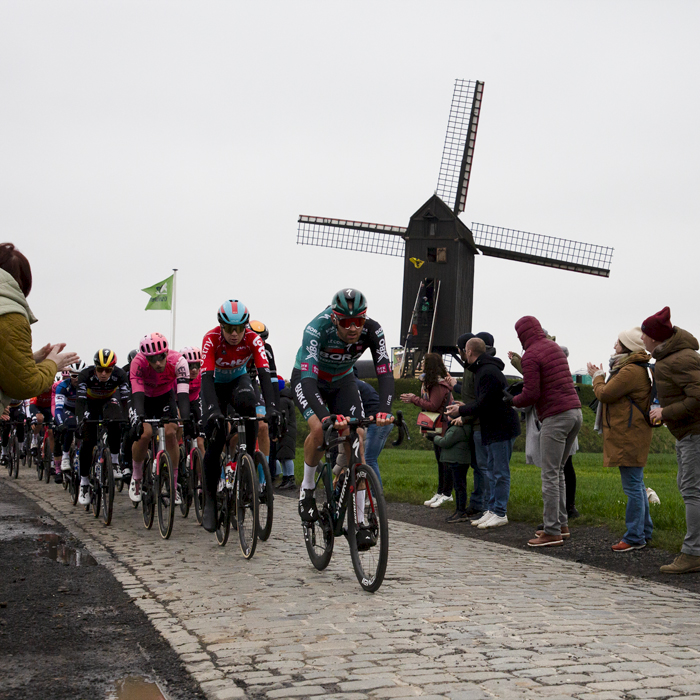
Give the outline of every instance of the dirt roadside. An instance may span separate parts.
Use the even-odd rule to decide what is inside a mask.
[[[60,700],[107,698],[118,680],[132,676],[139,676],[158,681],[170,699],[202,699],[206,697],[186,670],[175,652],[150,623],[144,612],[135,606],[109,571],[102,565],[66,565],[45,556],[46,547],[39,542],[41,534],[54,533],[68,546],[85,555],[82,544],[33,502],[0,480],[0,700],[17,700],[41,698]]]

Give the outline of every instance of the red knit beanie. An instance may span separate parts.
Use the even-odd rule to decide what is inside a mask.
[[[642,332],[654,340],[661,342],[665,341],[673,335],[673,327],[670,321],[670,308],[667,306],[657,313],[647,318],[642,324]]]

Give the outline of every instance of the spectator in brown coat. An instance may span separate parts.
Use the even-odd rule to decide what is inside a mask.
[[[621,553],[643,548],[652,536],[653,529],[643,477],[643,473],[651,443],[652,431],[648,416],[651,398],[651,384],[648,368],[649,357],[644,348],[641,328],[637,327],[620,333],[614,347],[615,352],[610,359],[610,375],[606,383],[604,367],[588,363],[588,374],[593,377],[593,389],[599,402],[595,426],[603,435],[604,467],[619,467],[623,491],[628,497],[625,520],[627,530],[619,543],[612,545],[612,551]]]
[[[660,408],[652,408],[650,415],[652,422],[664,421],[676,439],[676,451],[678,466],[677,484],[685,505],[686,515],[686,535],[679,555],[671,564],[660,567],[662,573],[678,574],[700,571],[700,364],[699,345],[697,339],[688,332],[671,324],[669,307],[665,307],[661,311],[647,318],[642,325],[644,344],[655,360],[655,380]]]

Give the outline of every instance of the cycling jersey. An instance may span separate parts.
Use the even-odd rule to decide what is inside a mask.
[[[214,379],[216,383],[229,382],[246,373],[247,364],[252,359],[256,368],[265,370],[269,377],[269,365],[263,341],[254,331],[247,329],[239,345],[231,345],[225,341],[221,329],[218,325],[204,336],[202,348],[202,360],[201,373],[214,371]]]
[[[198,400],[200,395],[201,387],[201,372],[199,372],[194,380],[190,380],[189,387],[189,399],[190,403]]]
[[[52,389],[50,389],[36,397],[30,398],[30,405],[35,406],[39,409],[50,409],[52,400]]]
[[[264,343],[264,347],[269,367],[271,381],[276,404],[279,405],[280,401],[278,381],[276,365],[272,348],[268,343]],[[258,372],[252,357],[248,362],[246,369],[251,379],[254,384],[258,382]]]
[[[82,420],[88,400],[93,401],[105,402],[109,399],[114,398],[126,403],[130,397],[130,393],[125,374],[120,368],[116,367],[106,381],[100,381],[93,365],[84,369],[79,375],[76,393],[76,414],[79,420]]]
[[[66,414],[75,414],[76,408],[77,392],[77,388],[72,385],[70,377],[55,385],[55,404],[54,415],[56,424],[60,426],[65,422]]]
[[[380,412],[390,413],[394,389],[394,383],[391,362],[387,349],[383,330],[377,322],[368,317],[356,342],[348,344],[341,340],[331,319],[331,307],[329,306],[306,326],[303,336],[302,344],[297,354],[294,367],[299,373],[299,386],[303,386],[303,397],[299,399],[302,413],[308,412],[309,407],[321,419],[329,415],[318,392],[319,385],[332,388],[334,383],[350,375],[356,362],[368,348],[371,352],[374,362],[380,397]]]
[[[177,393],[189,393],[189,367],[187,362],[181,354],[173,350],[168,350],[166,367],[163,372],[157,372],[150,365],[145,355],[139,352],[132,361],[130,370],[131,388],[133,393],[143,393],[148,397],[160,396],[168,392],[172,389],[176,389]]]

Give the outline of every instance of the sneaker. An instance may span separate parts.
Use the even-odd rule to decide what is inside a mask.
[[[625,552],[641,549],[645,547],[646,543],[638,545],[633,545],[626,542],[623,540],[611,546],[612,551],[620,553]]]
[[[453,502],[453,497],[440,494],[436,500],[430,505],[431,508],[435,508],[439,507],[444,503]]]
[[[372,530],[365,526],[360,526],[356,533],[356,539],[358,551],[366,551],[377,544],[376,538]]]
[[[60,468],[62,472],[70,472],[72,468],[71,465],[69,456],[64,456],[63,458],[62,456]]]
[[[478,529],[488,529],[503,526],[508,524],[508,519],[506,515],[500,516],[494,513],[489,519],[483,522],[478,525]]]
[[[424,502],[425,507],[426,506],[432,506],[432,505],[437,499],[441,498],[441,494],[437,493],[434,496]]]
[[[79,492],[78,500],[79,504],[84,506],[90,504],[90,489],[89,484],[81,484]]]
[[[466,514],[469,519],[477,519],[483,515],[484,511],[471,506],[469,506],[466,511]]]
[[[489,519],[495,514],[487,510],[482,515],[480,518],[471,520],[471,526],[477,526]]]
[[[276,483],[278,484],[273,484],[275,488],[280,489],[285,489],[289,481],[289,477],[285,476],[284,476]]]
[[[688,573],[700,571],[700,556],[689,555],[682,552],[674,561],[672,564],[660,566],[660,573],[677,574]]]
[[[132,502],[136,503],[141,502],[142,498],[141,489],[141,480],[132,479],[129,488],[129,496]]]
[[[456,511],[446,519],[446,523],[455,523],[464,522],[469,519],[465,512]]]
[[[288,490],[294,490],[296,487],[294,476],[289,476],[288,480],[286,485],[280,487],[281,489]]]
[[[299,502],[299,514],[303,522],[308,522],[310,523],[316,521],[318,516],[316,503],[314,495],[314,490],[301,488]]]
[[[647,486],[646,492],[649,504],[660,505],[660,500],[656,492],[651,488]]]
[[[575,506],[571,506],[571,508],[567,510],[568,519],[575,519],[579,517],[580,517],[580,513],[576,508]]]
[[[528,541],[527,545],[533,547],[556,546],[563,546],[564,541],[561,535],[549,535],[543,532],[542,534]]]
[[[562,539],[569,539],[571,535],[570,536],[570,531],[568,526],[561,526],[561,533]],[[535,533],[536,537],[538,537],[545,533],[543,524]]]

